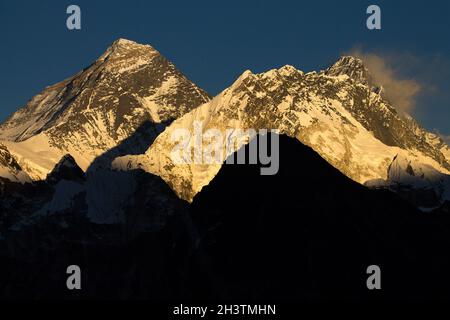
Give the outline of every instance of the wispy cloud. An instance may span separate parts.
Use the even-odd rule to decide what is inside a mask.
[[[405,64],[405,59],[398,55],[388,54],[390,55],[384,55],[377,53],[371,53],[362,51],[360,48],[355,48],[346,53],[362,59],[365,65],[368,69],[375,83],[383,86],[385,97],[400,111],[410,113],[417,105],[417,98],[420,92],[423,90],[424,84],[420,83],[415,79],[405,77],[396,66],[397,66],[396,61],[401,61]],[[409,56],[407,60],[412,61],[414,57]]]
[[[440,135],[441,137],[447,144],[448,145],[450,146],[450,135]]]

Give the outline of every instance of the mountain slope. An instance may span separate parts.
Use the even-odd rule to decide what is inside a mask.
[[[450,297],[448,268],[450,264],[449,254],[443,254],[450,243],[450,216],[438,213],[425,215],[393,193],[385,190],[370,190],[349,179],[330,165],[310,148],[291,138],[280,136],[280,169],[277,175],[265,176],[260,175],[260,165],[224,165],[208,186],[195,196],[190,208],[190,213],[201,240],[197,250],[208,263],[198,273],[212,275],[209,279],[209,287],[217,289],[217,295],[224,299],[288,300],[333,299],[400,299],[442,297]],[[381,291],[371,291],[366,288],[367,267],[374,264],[381,267]]]
[[[410,116],[400,114],[383,96],[379,86],[373,85],[369,73],[360,60],[352,57],[343,57],[332,66],[320,73],[312,72],[305,74],[291,66],[286,66],[259,74],[254,74],[249,71],[244,72],[232,85],[209,102],[198,107],[172,123],[156,140],[144,155],[118,158],[114,162],[114,167],[119,169],[140,168],[160,176],[169,184],[178,195],[187,200],[192,200],[193,196],[216,175],[221,166],[221,161],[213,164],[175,164],[171,154],[178,142],[171,137],[180,129],[186,129],[193,133],[195,124],[201,123],[203,132],[209,129],[218,129],[224,137],[223,146],[230,137],[226,130],[253,129],[275,129],[297,139],[310,146],[331,164],[352,179],[361,183],[375,179],[386,179],[389,165],[397,154],[401,154],[414,162],[430,165],[438,171],[448,175],[450,167],[449,160],[442,152],[447,150],[444,143],[436,135],[426,132]],[[221,160],[245,143],[245,139],[230,150],[222,149]],[[193,134],[188,142],[191,148],[196,140]]]
[[[149,45],[143,45],[124,39],[118,39],[92,65],[70,78],[47,88],[28,102],[26,106],[15,113],[4,123],[0,126],[0,138],[16,156],[33,178],[42,180],[62,156],[69,152],[84,171],[93,159],[131,135],[145,121],[150,121],[155,124],[163,124],[177,118],[197,106],[209,100],[209,96],[177,70],[174,65]]]
[[[381,300],[429,298],[448,298],[450,294],[449,257],[446,253],[450,243],[450,215],[439,212],[422,213],[393,193],[386,190],[370,190],[353,181],[334,168],[310,148],[292,138],[280,136],[280,170],[276,176],[260,176],[260,165],[223,165],[209,185],[196,195],[191,205],[177,199],[160,178],[138,171],[143,183],[137,190],[135,207],[129,207],[127,218],[117,226],[90,224],[80,213],[83,209],[78,198],[73,206],[60,213],[41,217],[40,223],[15,231],[7,229],[9,219],[4,220],[3,238],[0,237],[1,273],[10,275],[0,279],[0,295],[10,298],[108,299],[150,299],[154,301],[195,301],[204,303],[229,300],[261,302],[270,301],[295,303],[336,299],[366,300],[377,304]],[[83,289],[75,293],[64,286],[67,280],[66,267],[76,261],[91,281],[83,281]],[[373,264],[380,265],[382,291],[366,290],[367,267]],[[155,207],[174,210],[168,216],[164,225],[154,229],[143,229],[143,221],[154,225]],[[171,207],[159,200],[164,191],[178,204]],[[156,193],[152,205],[151,183],[160,184],[163,189]],[[29,193],[35,197],[43,197],[42,193]],[[136,228],[141,234],[137,237],[132,235]],[[0,201],[0,207],[7,202]]]
[[[29,176],[24,172],[21,166],[17,163],[16,159],[12,156],[7,147],[0,143],[0,177],[16,182],[20,181],[25,182],[30,182],[31,180]]]
[[[430,165],[413,162],[401,155],[396,155],[388,168],[387,180],[372,180],[365,183],[368,187],[380,187],[387,188],[397,193],[417,206],[427,210],[441,205],[443,200],[450,200],[450,175],[438,171]]]

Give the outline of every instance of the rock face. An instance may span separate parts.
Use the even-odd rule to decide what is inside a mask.
[[[13,155],[11,154],[6,146],[0,143],[0,177],[11,181],[15,181],[30,182],[31,180],[29,176],[24,172],[22,168],[17,162]]]
[[[175,164],[172,158],[172,152],[178,142],[172,138],[178,129],[186,129],[193,132],[195,123],[201,123],[203,132],[209,129],[217,129],[226,136],[226,129],[275,129],[280,132],[296,138],[312,148],[331,164],[353,180],[362,183],[376,179],[387,180],[387,168],[397,154],[401,154],[414,163],[427,164],[443,174],[448,174],[450,167],[449,149],[439,137],[424,130],[410,116],[400,113],[384,98],[380,87],[373,83],[369,72],[360,60],[346,55],[325,71],[304,74],[290,65],[259,74],[254,74],[249,71],[244,72],[238,80],[212,100],[191,111],[175,121],[160,135],[144,155],[118,158],[114,162],[113,167],[124,170],[131,167],[140,168],[160,176],[168,183],[179,196],[189,201],[213,178],[220,168],[221,164]],[[224,149],[221,155],[223,161],[230,153]],[[188,143],[192,146],[195,140],[193,135]],[[243,145],[238,144],[231,152]]]
[[[177,118],[201,104],[209,100],[209,96],[177,70],[174,65],[149,45],[143,45],[124,39],[118,39],[92,65],[70,78],[47,88],[28,102],[26,106],[15,113],[4,123],[0,126],[0,138],[24,165],[24,170],[28,170],[35,179],[44,179],[61,157],[67,153],[71,154],[82,169],[86,170],[95,157],[114,147],[137,130],[146,121],[160,125]]]
[[[79,167],[74,158],[70,154],[66,154],[55,167],[48,175],[46,180],[51,183],[58,182],[61,180],[78,181],[84,181],[84,172]]]

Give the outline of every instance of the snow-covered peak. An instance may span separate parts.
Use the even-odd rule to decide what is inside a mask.
[[[230,91],[244,93],[251,95],[255,95],[262,97],[266,95],[266,93],[271,92],[280,88],[287,88],[293,83],[299,84],[304,74],[303,72],[290,65],[286,65],[276,69],[272,69],[268,71],[256,74],[249,70],[244,71],[241,75],[227,90]]]
[[[122,38],[120,38],[113,42],[113,46],[142,46],[142,44],[140,44],[134,41]],[[148,46],[150,45],[146,45],[144,46]]]
[[[137,43],[136,42],[124,39],[118,39],[96,60],[95,67],[113,73],[118,73],[131,72],[148,64],[154,59],[163,58],[159,52],[151,46]]]
[[[250,70],[248,69],[244,71],[238,78],[235,82],[235,83],[239,83],[244,80],[248,78],[251,78],[255,76],[255,74]]]
[[[373,182],[372,186],[386,186],[393,190],[405,196],[418,206],[425,207],[433,207],[445,201],[450,201],[450,175],[440,172],[430,165],[407,157],[403,152],[395,156],[388,168],[386,181]]]
[[[361,59],[356,57],[350,56],[343,56],[335,62],[332,66],[325,70],[325,74],[331,76],[335,76],[346,75],[358,82],[365,84],[369,84],[371,81],[371,77],[369,71],[366,67]]]
[[[150,46],[123,39],[119,39],[112,44],[98,60],[71,78],[46,88],[0,126],[0,139],[20,143],[20,145],[8,144],[8,148],[28,166],[23,167],[39,166],[39,163],[30,164],[30,159],[39,159],[51,148],[54,154],[61,156],[69,152],[84,171],[96,157],[113,148],[132,135],[147,121],[156,125],[163,124],[177,118],[210,99],[208,94],[185,77],[171,62]],[[25,142],[39,136],[40,145]],[[23,153],[25,143],[27,155]]]
[[[118,38],[120,39],[115,40],[111,45],[106,51],[106,52],[111,51],[119,51],[117,50],[126,51],[130,51],[142,49],[155,52],[158,52],[155,48],[148,44],[141,44],[134,41],[122,38]]]
[[[278,69],[279,74],[283,75],[284,76],[288,76],[297,73],[302,73],[303,75],[303,72],[290,65],[286,65]]]
[[[352,68],[353,69],[361,69],[365,68],[364,64],[362,60],[362,59],[353,56],[345,55],[339,58],[329,69],[328,67],[329,70],[346,69]]]
[[[176,165],[170,157],[170,152],[173,148],[172,133],[179,128],[191,130],[194,121],[201,121],[205,131],[209,128],[219,129],[225,136],[228,129],[277,129],[280,133],[295,137],[312,148],[339,170],[354,180],[363,183],[370,180],[387,178],[387,168],[396,154],[403,152],[416,163],[426,164],[438,171],[447,174],[450,170],[450,163],[436,146],[426,141],[427,132],[411,120],[401,118],[392,106],[366,83],[353,79],[367,79],[368,72],[360,59],[346,56],[342,58],[326,71],[305,73],[291,66],[286,66],[257,74],[246,71],[227,89],[210,101],[191,111],[172,123],[155,141],[144,155],[119,157],[113,163],[113,167],[124,170],[132,168],[141,168],[164,179],[180,197],[190,201],[197,192],[212,179],[221,165]]]
[[[261,83],[263,82],[274,81],[281,85],[291,77],[294,76],[303,76],[304,74],[303,72],[290,65],[285,65],[277,69],[272,69],[268,71],[256,74],[249,70],[245,70],[232,85],[231,88],[236,88],[240,87],[242,83],[246,83],[251,85],[251,82],[257,82]]]

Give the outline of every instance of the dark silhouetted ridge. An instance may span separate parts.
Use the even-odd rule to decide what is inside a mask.
[[[340,299],[346,298],[369,299],[449,296],[450,279],[448,273],[450,259],[448,254],[443,254],[449,246],[450,233],[448,216],[437,213],[431,216],[418,211],[393,193],[383,190],[371,190],[349,179],[329,164],[310,148],[291,138],[280,136],[280,169],[277,175],[269,176],[260,175],[259,165],[224,165],[213,181],[196,196],[190,209],[201,240],[200,250],[207,261],[205,272],[214,275],[211,285],[221,297],[265,300],[269,299],[282,300],[327,298]],[[382,271],[382,292],[369,291],[366,286],[366,268],[372,264],[379,265]]]

